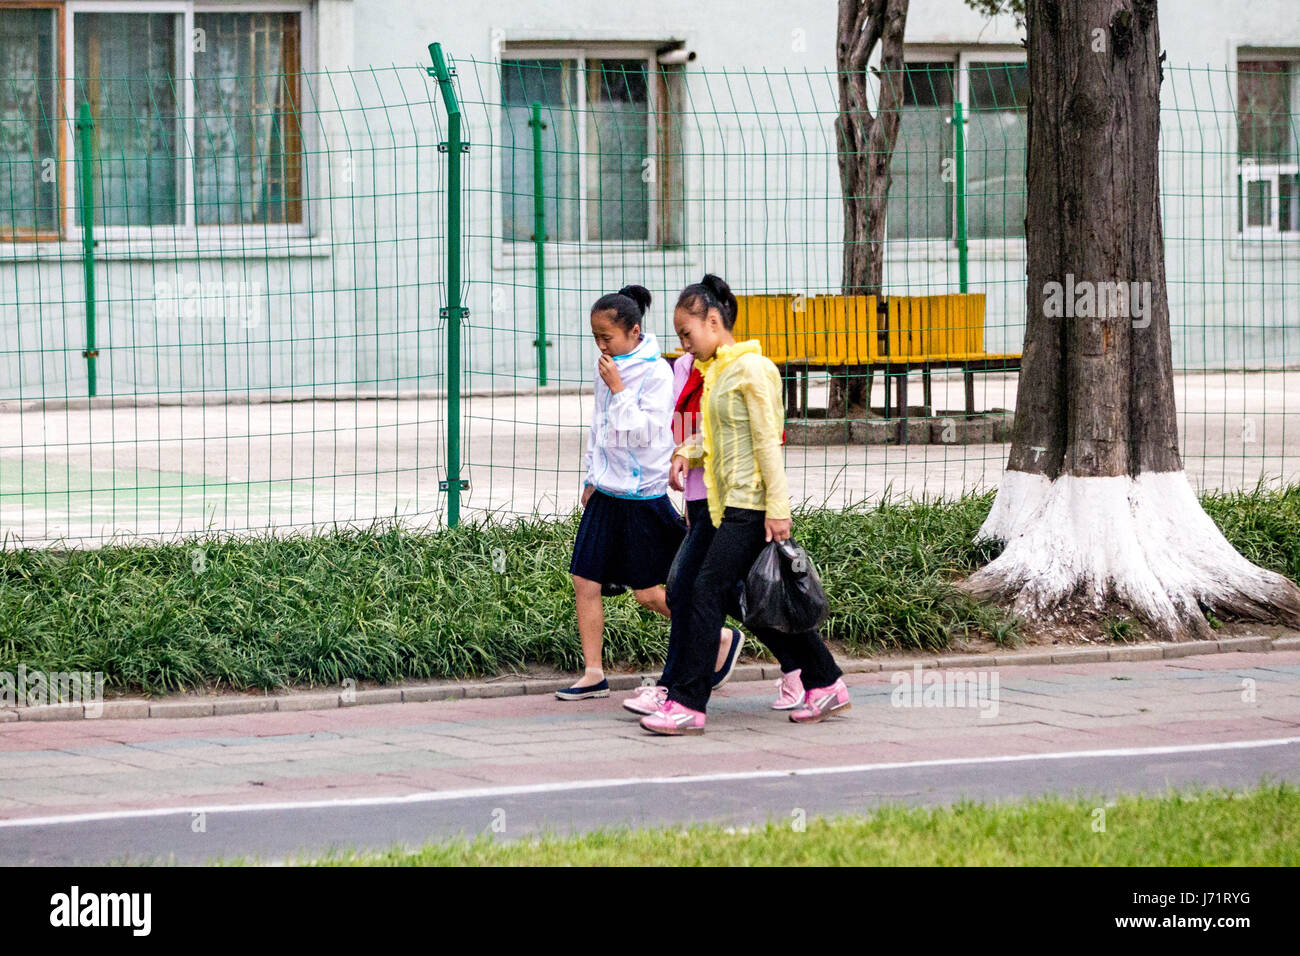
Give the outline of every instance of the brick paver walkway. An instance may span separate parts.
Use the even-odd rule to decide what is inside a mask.
[[[36,817],[140,808],[201,808],[225,804],[289,802],[413,794],[499,785],[833,766],[1300,736],[1300,650],[1263,653],[1227,653],[1158,661],[989,668],[984,673],[998,678],[996,715],[982,716],[981,707],[897,706],[897,670],[848,676],[854,707],[845,718],[802,727],[767,709],[774,690],[769,682],[733,683],[714,696],[706,736],[665,740],[645,734],[617,702],[627,695],[569,704],[539,696],[397,704],[319,711],[203,718],[9,723],[0,726],[0,818]]]

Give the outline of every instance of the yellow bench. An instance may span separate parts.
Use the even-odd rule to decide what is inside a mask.
[[[925,408],[931,413],[931,370],[958,368],[964,372],[967,414],[974,414],[974,372],[1019,370],[1020,353],[987,353],[984,349],[985,295],[977,293],[922,296],[889,296],[883,303],[874,296],[821,295],[802,297],[787,295],[738,295],[737,340],[758,339],[766,356],[784,370],[794,371],[787,379],[787,406],[792,415],[802,405],[806,415],[809,368],[825,368],[848,374],[865,374],[868,397],[874,370],[885,373],[885,417],[891,417],[890,384],[894,380],[897,417],[907,418],[907,374],[917,369],[923,373]]]
[[[786,295],[738,296],[738,314],[734,334],[738,340],[754,338],[760,341],[765,355],[778,365],[807,365],[828,366],[868,364],[878,360],[880,345],[878,338],[878,299],[874,296],[850,296],[824,295],[801,297]]]

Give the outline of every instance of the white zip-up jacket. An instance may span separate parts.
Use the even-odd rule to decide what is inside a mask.
[[[624,388],[617,394],[612,393],[597,369],[594,378],[594,410],[584,455],[585,483],[613,496],[636,499],[654,498],[667,494],[670,458],[674,447],[671,424],[676,398],[671,367],[662,359],[656,336],[646,332],[633,352],[614,357]]]

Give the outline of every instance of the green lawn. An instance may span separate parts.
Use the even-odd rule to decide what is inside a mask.
[[[414,851],[396,849],[380,853],[347,853],[297,862],[328,866],[487,865],[551,866],[658,865],[771,865],[1177,866],[1200,865],[1295,866],[1300,863],[1300,787],[1280,783],[1241,793],[1225,791],[1174,792],[1158,797],[1122,797],[1112,801],[1048,798],[1003,805],[964,804],[935,809],[888,806],[869,815],[807,820],[805,830],[796,830],[794,818],[753,828],[702,827],[599,832],[574,838],[527,839],[516,842],[489,839],[429,844]],[[224,861],[239,866],[247,860]]]
[[[109,690],[152,694],[199,688],[269,689],[308,685],[337,685],[344,679],[379,682],[492,675],[532,664],[575,670],[581,665],[568,565],[578,517],[467,526],[418,535],[385,524],[311,537],[242,539],[65,552],[42,550],[0,551],[0,670],[102,671]],[[954,590],[950,582],[989,561],[997,549],[971,543],[993,500],[988,493],[946,501],[895,501],[847,512],[814,510],[796,516],[795,534],[808,549],[822,574],[832,607],[823,633],[853,655],[893,649],[943,649],[962,636],[981,635],[1004,645],[1017,643],[1016,619],[1000,610],[975,604]],[[1250,560],[1300,579],[1300,484],[1283,490],[1206,497],[1205,506],[1229,538]],[[611,667],[652,668],[663,662],[668,626],[626,595],[607,601],[606,660]],[[1131,629],[1111,621],[1111,637],[1124,638]]]

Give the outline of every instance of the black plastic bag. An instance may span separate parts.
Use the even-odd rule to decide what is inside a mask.
[[[741,598],[742,621],[752,629],[767,629],[788,634],[805,633],[818,627],[825,618],[828,611],[826,596],[812,561],[794,539],[768,543],[755,561],[746,579]]]

